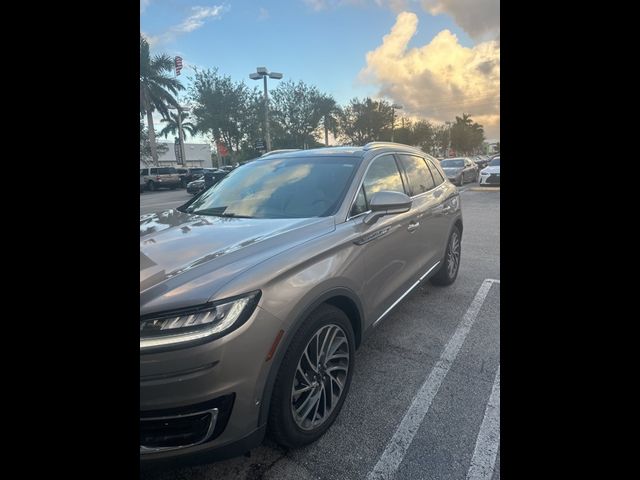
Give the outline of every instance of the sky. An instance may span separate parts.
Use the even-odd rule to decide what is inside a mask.
[[[342,106],[355,97],[381,98],[403,105],[402,114],[414,119],[423,118],[438,123],[453,120],[464,112],[483,125],[487,139],[500,140],[500,33],[499,0],[145,0],[140,0],[141,32],[150,42],[152,54],[163,53],[182,56],[184,66],[180,78],[187,87],[195,69],[218,68],[218,72],[260,87],[262,83],[247,78],[259,65],[284,74],[284,79],[301,80],[331,94]],[[278,80],[269,80],[269,89],[276,88]],[[156,129],[163,127],[158,121]]]

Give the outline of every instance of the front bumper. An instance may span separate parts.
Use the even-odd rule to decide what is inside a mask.
[[[263,438],[257,432],[264,434],[264,425],[258,425],[263,391],[271,364],[265,360],[271,346],[282,325],[280,321],[258,306],[248,321],[225,337],[204,344],[156,353],[140,353],[140,465],[168,461],[202,459],[206,461],[234,453],[238,445],[246,450],[250,443],[260,442]]]
[[[481,175],[479,184],[482,185],[500,185],[500,174],[491,174],[487,175]]]

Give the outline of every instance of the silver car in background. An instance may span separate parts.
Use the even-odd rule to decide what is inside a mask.
[[[184,459],[200,463],[244,453],[259,444],[266,433],[282,446],[297,447],[315,441],[331,426],[342,408],[354,371],[355,351],[372,331],[408,293],[427,280],[441,286],[455,282],[460,264],[463,227],[459,191],[447,180],[437,160],[417,149],[399,144],[374,142],[362,147],[335,147],[275,154],[237,168],[216,185],[178,209],[140,217],[140,457],[143,467]]]
[[[479,168],[472,160],[466,157],[459,157],[457,158],[448,158],[441,161],[440,165],[450,181],[455,184],[461,186],[468,182],[477,182],[479,174]]]

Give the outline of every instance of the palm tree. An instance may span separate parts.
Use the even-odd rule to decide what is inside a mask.
[[[330,95],[321,95],[318,100],[318,108],[323,120],[323,124],[325,139],[325,145],[328,146],[328,132],[331,130],[335,138],[337,135],[338,123],[337,119],[340,113],[340,108],[334,98]]]
[[[162,119],[161,122],[165,122],[167,125],[160,131],[160,135],[163,135],[166,139],[169,134],[176,136],[180,136],[179,135],[178,113],[171,113],[170,116]],[[188,131],[191,136],[197,133],[197,127],[192,123],[188,121],[186,123],[185,120],[189,118],[189,114],[185,112],[181,112],[181,116],[183,133]]]
[[[157,166],[158,158],[152,113],[156,110],[165,118],[169,116],[168,106],[178,108],[179,104],[174,97],[179,91],[185,89],[177,79],[170,76],[173,66],[173,62],[169,56],[165,54],[158,55],[151,57],[147,40],[140,34],[140,115],[146,114],[149,139],[153,161]]]

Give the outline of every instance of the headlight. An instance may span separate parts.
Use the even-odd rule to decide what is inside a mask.
[[[140,350],[179,345],[187,342],[202,341],[209,341],[224,336],[239,327],[251,316],[259,300],[260,292],[256,291],[239,297],[219,301],[193,308],[155,314],[141,317],[140,324]]]

